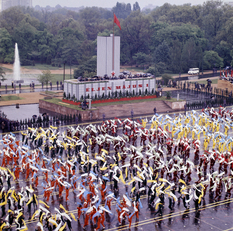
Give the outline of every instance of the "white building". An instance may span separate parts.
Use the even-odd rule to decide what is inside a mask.
[[[105,37],[97,36],[97,75],[100,76],[104,76],[106,73],[108,76],[112,76],[111,75],[114,70],[115,75],[119,77],[120,71],[120,37],[118,36],[114,36],[114,52],[113,49],[113,36],[107,37]],[[113,62],[113,51],[114,53],[114,65]]]
[[[102,96],[103,93],[106,96],[113,93],[117,91],[118,92],[126,93],[126,91],[135,93],[152,92],[152,90],[156,91],[156,82],[155,78],[142,78],[138,79],[129,79],[102,81],[97,81],[89,82],[91,81],[83,82],[79,82],[78,80],[74,79],[69,80],[65,80],[64,85],[64,91],[67,97],[70,93],[70,97],[74,97],[73,96],[79,100],[82,98],[87,97],[95,98],[95,96]]]
[[[11,7],[17,6],[21,6],[32,7],[32,0],[0,0],[0,10],[2,11],[7,9]]]

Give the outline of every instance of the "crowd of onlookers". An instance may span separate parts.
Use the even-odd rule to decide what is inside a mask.
[[[1,129],[3,133],[6,132],[18,130],[18,129],[20,126],[20,124],[18,120],[16,121],[12,121],[6,118],[2,117],[0,117]]]
[[[48,122],[49,118],[49,117],[46,113],[44,116],[40,116],[40,114],[38,117],[34,115],[31,119],[28,119],[24,121],[20,120],[11,120],[6,117],[7,116],[1,115],[0,116],[0,121],[2,133],[7,132],[19,131],[25,127],[38,127],[42,126],[42,123],[47,122]]]
[[[231,82],[232,84],[233,82],[232,71],[232,67],[231,66],[227,66],[221,73],[220,71],[220,79],[222,80],[226,80]]]
[[[140,78],[151,77],[155,77],[152,74],[148,73],[139,73],[132,75],[131,72],[127,71],[121,72],[119,76],[110,76],[106,75],[102,76],[94,76],[90,78],[84,77],[81,76],[77,78],[80,81],[93,81],[108,80],[125,79]]]

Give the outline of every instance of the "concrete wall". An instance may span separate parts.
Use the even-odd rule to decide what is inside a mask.
[[[88,121],[92,116],[92,120],[95,120],[99,118],[99,111],[98,109],[90,110],[92,111],[87,110],[85,111],[81,111],[73,109],[60,105],[55,104],[41,100],[39,100],[39,108],[42,108],[50,111],[55,112],[59,114],[66,115],[80,114],[82,119],[82,121]]]
[[[114,71],[116,76],[119,76],[120,70],[120,37],[118,36],[114,36],[114,67],[113,69],[112,62],[112,58],[113,48],[112,50],[113,42],[113,37],[105,37],[97,36],[97,75],[100,76],[104,76],[106,73],[109,77],[114,69]]]

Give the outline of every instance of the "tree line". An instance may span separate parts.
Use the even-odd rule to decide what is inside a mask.
[[[18,43],[20,54],[21,65],[33,65],[39,63],[62,67],[64,63],[68,65],[76,65],[75,77],[82,75],[90,76],[96,73],[96,56],[97,36],[109,36],[113,31],[113,11],[120,21],[122,30],[115,26],[115,34],[121,37],[121,65],[136,65],[156,75],[163,74],[166,70],[174,73],[187,72],[190,67],[199,67],[200,70],[224,67],[232,65],[233,53],[233,7],[218,1],[208,1],[201,5],[192,6],[191,4],[178,5],[165,4],[152,10],[142,11],[138,3],[133,4],[117,3],[111,10],[97,7],[87,7],[77,12],[64,8],[58,8],[51,12],[45,9],[36,10],[32,8],[14,7],[1,12],[0,17],[0,63],[14,63],[14,43]]]

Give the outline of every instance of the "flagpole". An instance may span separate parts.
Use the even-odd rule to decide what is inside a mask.
[[[112,48],[112,73],[114,70],[114,12],[113,14],[113,35]]]

